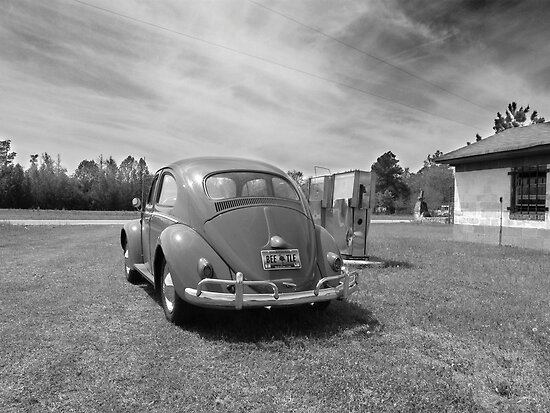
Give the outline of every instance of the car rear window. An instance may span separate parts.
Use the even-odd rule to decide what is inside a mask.
[[[281,177],[261,172],[244,171],[242,172],[225,172],[209,176],[206,180],[206,191],[209,197],[215,200],[246,197],[267,197],[282,198],[292,200],[299,200],[298,194],[289,181]]]

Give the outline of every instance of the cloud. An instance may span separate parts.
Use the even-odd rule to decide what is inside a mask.
[[[67,7],[54,2],[36,3],[14,2],[2,25],[3,38],[8,40],[0,52],[1,59],[15,70],[55,86],[85,88],[105,96],[120,96],[130,99],[155,99],[155,92],[144,83],[127,75],[133,71],[130,63],[140,56],[135,52],[137,40],[124,35],[124,23],[116,30],[111,24],[107,24],[102,20],[88,21],[72,4]]]
[[[0,7],[0,34],[4,41],[0,53],[0,84],[2,88],[0,137],[9,136],[25,164],[28,153],[60,153],[70,171],[83,159],[113,155],[119,162],[128,155],[145,156],[153,169],[182,157],[210,154],[248,156],[270,161],[286,169],[300,169],[312,174],[314,165],[329,167],[333,171],[358,167],[367,168],[384,152],[391,149],[404,165],[416,169],[429,152],[453,150],[479,134],[490,135],[493,116],[511,100],[537,108],[543,117],[549,113],[547,47],[547,14],[533,7],[534,2],[456,1],[399,0],[385,1],[333,0],[261,2],[273,10],[245,1],[212,1],[114,2],[103,0],[37,2],[6,0]],[[403,71],[384,63],[372,56],[380,57]],[[331,37],[353,46],[347,47]]]

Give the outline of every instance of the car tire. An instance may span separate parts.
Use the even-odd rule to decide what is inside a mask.
[[[162,267],[162,274],[160,290],[160,296],[165,316],[167,320],[175,324],[180,324],[192,321],[194,310],[193,306],[181,299],[177,293],[174,286],[172,277],[168,263],[164,260]]]
[[[125,272],[127,281],[133,284],[136,284],[142,281],[141,276],[137,270],[130,268],[129,263],[129,254],[128,243],[126,243],[124,249],[124,258]]]

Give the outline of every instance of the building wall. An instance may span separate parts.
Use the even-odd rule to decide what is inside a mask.
[[[502,244],[531,248],[550,250],[550,214],[546,212],[546,219],[542,221],[510,219],[509,209],[511,200],[511,184],[510,167],[503,168],[470,170],[457,170],[455,174],[455,182],[454,231],[455,239],[460,240],[489,243],[498,245],[502,216]],[[550,207],[550,183],[547,183],[546,205]],[[502,196],[502,205],[499,201]]]

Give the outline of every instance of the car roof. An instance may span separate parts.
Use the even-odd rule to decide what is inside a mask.
[[[284,175],[283,171],[277,167],[261,161],[242,158],[230,157],[195,157],[177,161],[167,166],[181,176],[191,176],[203,178],[212,173],[220,171],[243,170],[251,170],[262,171]]]
[[[179,187],[186,192],[188,196],[182,197],[182,203],[178,202],[172,212],[173,215],[180,218],[199,231],[203,223],[207,220],[218,214],[216,207],[216,201],[209,198],[205,192],[203,185],[205,177],[218,172],[237,171],[253,171],[269,173],[281,176],[287,175],[282,170],[267,163],[260,161],[242,158],[222,157],[196,157],[194,158],[182,159],[158,170],[156,174],[164,173],[162,171],[171,171],[183,185]]]

